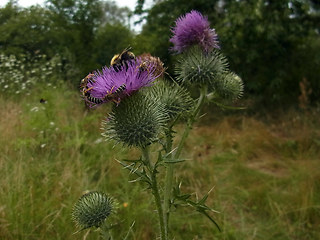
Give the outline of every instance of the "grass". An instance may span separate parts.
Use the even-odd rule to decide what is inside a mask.
[[[36,94],[15,99],[0,97],[0,108],[2,116],[0,120],[0,239],[10,240],[27,239],[97,239],[99,233],[95,231],[72,234],[77,230],[71,220],[71,208],[85,190],[99,190],[108,193],[117,199],[119,207],[117,215],[113,220],[117,223],[114,230],[117,239],[121,239],[127,232],[133,222],[135,223],[129,239],[141,240],[156,239],[157,235],[156,215],[151,194],[142,190],[146,187],[138,183],[129,183],[130,178],[115,160],[140,156],[136,149],[127,149],[102,140],[100,133],[100,123],[109,108],[103,106],[93,111],[86,110],[80,100],[77,92],[69,90],[65,85],[58,88],[38,90]],[[182,155],[188,160],[177,166],[177,175],[184,191],[194,193],[193,198],[201,197],[214,187],[208,199],[208,204],[221,213],[211,213],[223,230],[219,232],[207,219],[184,206],[174,210],[171,220],[171,230],[175,240],[186,239],[247,239],[276,240],[295,239],[303,240],[320,239],[320,170],[319,166],[320,128],[318,121],[320,113],[315,111],[300,113],[294,110],[279,114],[275,119],[271,114],[263,118],[241,115],[216,115],[209,113],[192,131]],[[47,99],[47,104],[40,104],[39,98]],[[178,126],[178,133],[184,126]]]

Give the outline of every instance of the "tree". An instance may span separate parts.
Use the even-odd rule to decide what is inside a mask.
[[[106,48],[100,44],[105,43],[110,40],[109,44],[116,44],[119,39],[111,37],[109,34],[116,34],[115,32],[111,33],[109,32],[105,35],[101,34],[109,27],[116,24],[118,27],[118,35],[125,34],[130,35],[128,29],[124,26],[130,12],[128,8],[119,8],[112,2],[104,2],[100,0],[48,0],[46,7],[51,11],[51,18],[54,23],[54,30],[52,33],[52,37],[56,43],[57,49],[63,56],[67,56],[67,61],[70,62],[73,67],[74,75],[74,79],[76,79],[87,74],[101,64],[107,60],[102,61],[103,52]],[[106,56],[106,58],[110,56],[109,52]],[[96,47],[100,45],[103,49]]]
[[[168,0],[166,1],[158,1],[150,10],[142,10],[144,1],[139,1],[135,12],[140,13],[147,11],[146,23],[140,37],[153,41],[152,45],[146,45],[150,51],[160,56],[170,66],[172,57],[168,51],[171,46],[169,42],[170,35],[170,27],[174,25],[174,20],[181,15],[194,9],[199,11],[208,16],[212,26],[218,33],[222,51],[229,59],[231,69],[237,72],[245,80],[246,92],[256,97],[259,102],[270,106],[282,103],[295,103],[300,93],[299,83],[304,77],[308,79],[313,89],[313,100],[320,99],[315,93],[320,91],[317,77],[320,73],[319,57],[316,53],[320,51],[319,46],[319,13],[320,5],[318,1],[312,0],[224,0],[210,1],[180,0],[176,1]]]
[[[231,66],[242,75],[246,83],[247,90],[260,98],[261,102],[265,105],[296,102],[300,93],[299,83],[304,77],[308,77],[309,81],[313,83],[313,87],[316,87],[316,74],[310,72],[306,72],[303,66],[312,65],[315,70],[316,67],[312,52],[320,50],[314,49],[315,45],[305,45],[314,41],[319,40],[319,34],[316,33],[316,26],[312,20],[310,1],[296,1],[280,0],[274,1],[270,0],[258,1],[239,1],[229,0],[224,2],[224,9],[227,9],[223,20],[223,24],[219,26],[219,30],[225,53],[230,56]],[[301,62],[301,57],[303,57],[305,62]],[[305,54],[309,55],[309,59]]]
[[[47,37],[50,30],[50,20],[48,17],[48,11],[38,6],[33,6],[29,8],[25,9],[20,8],[13,2],[9,2],[4,8],[0,9],[0,32],[2,33],[0,36],[0,51],[8,55],[12,54],[16,55],[24,53],[29,53],[32,57],[36,52],[47,53],[50,48],[51,40]]]

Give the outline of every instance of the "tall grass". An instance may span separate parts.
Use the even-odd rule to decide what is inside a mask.
[[[0,97],[0,193],[0,239],[12,240],[23,239],[98,239],[97,231],[89,234],[85,231],[73,235],[76,230],[71,218],[72,205],[86,190],[100,190],[110,194],[117,199],[119,208],[114,220],[117,223],[114,230],[119,239],[125,235],[133,222],[136,221],[128,238],[137,240],[156,239],[156,230],[150,222],[156,223],[156,215],[151,196],[140,190],[146,186],[136,183],[129,183],[131,179],[114,159],[133,158],[139,154],[133,149],[127,149],[102,140],[99,130],[101,121],[108,110],[108,106],[102,106],[94,111],[85,109],[77,92],[63,84],[55,88],[38,88],[29,95],[18,98]],[[296,112],[282,113],[277,119],[261,119],[245,116],[227,116],[200,124],[193,129],[182,156],[188,160],[178,166],[183,188],[195,193],[194,198],[202,196],[213,187],[208,203],[221,213],[213,213],[214,217],[224,230],[220,233],[201,215],[190,211],[186,208],[179,208],[172,215],[172,229],[176,239],[300,239],[320,239],[320,177],[319,158],[320,140],[319,111],[305,115]],[[39,102],[40,98],[46,99],[45,104]]]

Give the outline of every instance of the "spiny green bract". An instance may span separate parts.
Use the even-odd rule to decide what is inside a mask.
[[[98,192],[90,192],[82,196],[74,206],[72,213],[72,219],[75,221],[76,225],[84,229],[92,227],[99,227],[103,224],[105,220],[114,210],[113,199],[104,193]]]
[[[206,54],[202,52],[198,47],[194,47],[182,55],[177,64],[175,68],[175,72],[177,76],[178,81],[184,84],[194,84],[201,85],[205,84],[208,86],[213,85],[217,77],[221,74],[223,74],[227,71],[228,65],[226,58],[219,52],[215,50]]]
[[[103,121],[103,128],[104,132],[102,135],[109,139],[121,142],[125,145],[130,146],[141,147],[143,148],[157,140],[159,135],[168,119],[168,115],[164,110],[163,104],[159,103],[156,98],[147,95],[144,91],[141,91],[121,101],[120,106],[114,106],[112,111],[106,121]]]
[[[232,72],[230,72],[220,77],[216,83],[214,87],[215,91],[219,96],[222,100],[230,101],[234,101],[242,97],[244,88],[242,79],[239,76]]]
[[[170,120],[174,120],[178,115],[183,115],[189,112],[192,108],[194,104],[194,100],[191,97],[188,91],[184,88],[175,83],[167,83],[162,81],[158,83],[147,92],[151,97],[155,98],[159,102],[163,104],[165,110],[168,115]]]

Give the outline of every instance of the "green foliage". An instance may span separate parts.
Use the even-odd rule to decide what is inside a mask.
[[[246,80],[246,86],[249,91],[257,95],[269,97],[264,100],[269,102],[292,101],[296,102],[299,94],[299,83],[305,74],[305,71],[297,72],[291,71],[299,66],[295,61],[299,59],[296,54],[301,46],[305,45],[308,38],[310,37],[316,42],[320,35],[315,34],[315,25],[307,23],[304,19],[312,16],[306,10],[300,11],[304,8],[309,9],[308,1],[303,1],[302,5],[295,1],[281,0],[275,2],[257,1],[241,2],[233,1],[227,1],[225,6],[228,10],[228,12],[223,20],[223,24],[229,26],[224,29],[221,25],[220,35],[224,50],[231,60],[231,66],[242,77]],[[315,60],[310,58],[302,65],[307,66],[316,66]],[[313,49],[307,48],[308,55],[312,53]],[[315,83],[315,79],[313,75],[309,80]]]
[[[99,0],[88,0],[84,1],[76,0],[67,1],[61,0],[52,0],[47,2],[45,7],[33,6],[29,8],[21,8],[13,2],[8,3],[5,7],[0,9],[0,15],[2,20],[0,24],[0,31],[5,34],[0,35],[0,52],[6,55],[16,55],[23,54],[33,56],[39,54],[45,54],[49,59],[54,57],[57,53],[60,57],[61,55],[64,78],[76,85],[81,78],[93,69],[99,68],[109,62],[112,56],[121,49],[130,45],[132,34],[126,23],[129,15],[131,14],[128,8],[119,8],[112,2],[106,2]]]
[[[113,3],[96,0],[88,0],[84,1],[76,0],[69,1],[57,0],[48,1],[47,7],[51,12],[51,18],[53,22],[55,31],[52,34],[52,41],[55,42],[56,48],[62,55],[67,57],[67,61],[71,62],[71,66],[67,66],[66,68],[74,67],[78,70],[70,77],[76,77],[80,78],[92,70],[105,64],[110,56],[111,47],[105,54],[105,59],[101,59],[108,44],[107,43],[111,38],[114,45],[120,40],[119,45],[123,45],[121,37],[128,35],[129,30],[119,23],[124,22],[125,16],[130,13],[126,8],[123,10],[117,8]],[[98,46],[104,46],[100,50]],[[114,24],[114,28],[109,26]],[[74,84],[78,81],[74,79]],[[109,35],[102,35],[104,33]]]
[[[52,46],[52,41],[50,41],[51,21],[49,17],[49,11],[38,6],[33,6],[29,8],[22,9],[12,3],[8,3],[4,8],[0,9],[0,16],[5,17],[0,24],[0,30],[1,34],[0,39],[1,52],[7,55],[30,54],[32,55],[41,51],[42,55],[51,51],[50,49]]]
[[[87,230],[76,234],[74,225],[70,219],[72,207],[85,190],[93,191],[97,190],[110,193],[119,201],[118,218],[113,229],[115,236],[125,236],[134,220],[134,225],[127,239],[138,240],[148,240],[157,238],[156,216],[153,199],[140,188],[147,186],[129,182],[132,178],[127,176],[127,170],[120,167],[114,159],[138,159],[137,152],[103,141],[98,130],[108,108],[99,108],[94,111],[86,110],[80,103],[79,93],[65,85],[55,89],[36,88],[29,96],[21,96],[14,101],[0,95],[0,108],[2,115],[0,119],[0,189],[0,214],[1,218],[0,239],[12,240],[21,239],[54,240],[59,239],[98,239],[100,233],[94,230],[87,235]],[[176,165],[179,170],[179,178],[182,182],[181,192],[193,193],[190,199],[196,203],[215,185],[207,200],[207,205],[216,209],[221,213],[209,213],[217,222],[222,229],[221,233],[200,214],[196,214],[187,207],[174,208],[170,218],[173,234],[177,240],[188,239],[249,239],[253,237],[264,240],[302,239],[311,240],[320,238],[318,228],[320,222],[319,207],[320,192],[319,185],[320,174],[318,166],[320,140],[319,133],[319,109],[313,109],[308,114],[295,112],[278,115],[277,120],[271,121],[274,117],[264,115],[262,119],[245,116],[230,115],[218,119],[217,114],[208,114],[205,122],[196,126],[187,142],[182,157],[188,160]],[[47,104],[39,104],[39,96],[47,99]],[[177,125],[176,131],[181,132],[183,126]],[[30,111],[35,107],[39,107],[38,111]]]
[[[21,8],[13,1],[0,9],[0,52],[9,55],[30,54],[28,55],[45,54],[50,59],[58,53],[62,59],[62,68],[65,79],[77,85],[80,79],[94,69],[99,68],[109,62],[113,55],[129,45],[133,47],[136,54],[147,52],[160,57],[172,74],[174,56],[171,55],[169,38],[171,34],[170,29],[174,24],[174,20],[179,16],[193,9],[197,10],[208,16],[212,27],[216,29],[222,48],[222,52],[229,58],[231,70],[237,72],[245,81],[247,92],[266,106],[276,103],[296,103],[301,92],[298,84],[305,78],[309,82],[312,92],[309,97],[311,103],[318,101],[320,88],[318,79],[320,66],[319,53],[320,49],[319,32],[320,8],[318,2],[313,0],[289,0],[269,1],[265,0],[245,1],[228,0],[220,1],[171,0],[157,2],[149,9],[143,9],[144,1],[137,1],[136,13],[143,15],[146,22],[141,33],[135,36],[128,27],[128,20],[133,14],[126,8],[118,8],[114,3],[97,0],[88,0],[84,1],[76,0],[67,1],[59,0],[50,0],[45,7],[35,6],[28,8]]]
[[[314,102],[319,100],[319,83],[318,78],[320,69],[319,52],[319,28],[318,24],[320,17],[319,4],[315,1],[304,0],[300,1],[283,0],[277,1],[258,0],[248,1],[227,0],[223,1],[188,1],[184,0],[170,1],[161,1],[148,10],[147,22],[140,35],[154,43],[149,50],[162,58],[168,67],[172,69],[173,58],[168,51],[169,47],[170,28],[177,17],[193,9],[198,10],[208,17],[211,23],[211,27],[215,28],[218,34],[223,53],[227,56],[230,62],[230,69],[238,73],[241,78],[245,79],[245,83],[248,94],[254,97],[265,106],[271,106],[276,103],[280,106],[287,103],[296,104],[301,91],[299,85],[303,78],[307,78],[312,89],[311,100]],[[140,10],[144,1],[139,1]]]
[[[36,88],[40,85],[49,88],[55,88],[62,82],[58,79],[62,76],[61,67],[61,58],[57,55],[52,58],[53,59],[48,60],[46,55],[36,55],[32,57],[27,55],[21,55],[17,57],[13,55],[8,56],[1,54],[0,57],[0,92],[7,96],[24,95],[31,95],[32,89]]]
[[[120,53],[126,48],[131,45],[134,37],[132,32],[126,27],[118,23],[116,24],[110,24],[108,23],[104,25],[99,27],[94,40],[93,54],[92,58],[96,61],[98,67],[106,65],[109,66],[112,58],[116,53]]]

